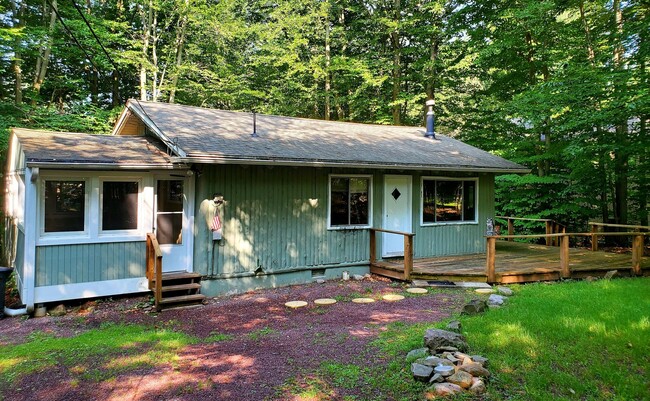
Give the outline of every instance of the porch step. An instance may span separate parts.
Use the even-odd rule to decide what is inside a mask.
[[[199,303],[203,301],[207,297],[202,294],[192,294],[190,295],[186,295],[170,297],[164,297],[160,300],[159,304],[166,305],[176,305],[180,304]]]
[[[161,297],[157,301],[157,310],[159,311],[165,308],[170,308],[178,306],[184,306],[200,304],[206,299],[205,295],[200,294],[202,276],[197,273],[182,271],[175,272],[163,273],[161,279]],[[154,287],[158,280],[154,277]]]
[[[189,283],[187,284],[172,285],[164,286],[162,288],[162,292],[180,291],[187,290],[200,290],[201,286],[201,284],[197,283]]]
[[[172,272],[170,273],[163,273],[162,278],[164,284],[165,281],[180,280],[192,280],[192,279],[200,281],[201,277],[201,275],[197,273],[189,272]]]

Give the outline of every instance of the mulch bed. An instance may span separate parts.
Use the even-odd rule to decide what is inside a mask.
[[[230,340],[217,342],[200,342],[182,349],[176,363],[133,370],[109,380],[94,382],[74,380],[76,375],[64,366],[28,375],[0,394],[0,399],[11,400],[258,400],[292,399],[278,389],[287,381],[318,369],[323,361],[351,363],[369,355],[368,346],[388,324],[398,321],[407,323],[435,321],[445,319],[462,308],[467,293],[462,290],[439,291],[394,302],[379,301],[368,304],[356,304],[349,301],[350,297],[369,296],[377,299],[385,293],[403,293],[404,287],[374,276],[362,281],[334,281],[251,292],[240,295],[210,299],[208,304],[200,307],[166,310],[158,314],[146,312],[147,297],[131,297],[114,300],[96,301],[75,306],[66,316],[33,319],[7,318],[0,321],[0,345],[5,346],[21,342],[32,332],[45,332],[57,336],[72,336],[106,322],[134,323],[159,327],[170,327],[201,339],[207,338],[214,332],[233,336]],[[335,389],[328,399],[340,399],[345,395],[355,395],[355,389]],[[329,306],[315,306],[312,301],[318,298],[337,298],[340,302]],[[293,300],[310,301],[306,308],[288,309],[283,303]],[[378,356],[372,363],[383,363]]]

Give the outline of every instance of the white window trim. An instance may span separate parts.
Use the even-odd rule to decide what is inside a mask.
[[[422,176],[420,180],[420,208],[419,212],[420,226],[424,227],[433,226],[465,225],[478,225],[479,203],[479,183],[480,185],[479,177],[456,177],[426,176]],[[424,222],[424,200],[423,196],[424,188],[424,181],[475,181],[475,213],[474,220],[439,222]]]
[[[98,223],[99,237],[121,237],[133,234],[140,235],[143,231],[143,221],[142,217],[143,209],[143,185],[141,177],[130,177],[126,176],[120,177],[112,176],[108,177],[103,176],[99,178],[98,191],[99,189],[99,210]],[[137,215],[137,226],[135,229],[117,230],[106,230],[102,229],[103,222],[102,220],[103,216],[104,182],[136,182],[138,186]]]
[[[145,175],[132,173],[117,173],[83,172],[77,173],[66,171],[54,171],[40,174],[37,197],[37,231],[36,246],[123,242],[144,241],[147,228],[151,223],[151,213],[145,209],[152,204],[153,191],[150,187],[151,178]],[[85,181],[85,200],[84,231],[44,233],[44,201],[45,181]],[[101,194],[104,181],[131,181],[139,183],[138,214],[138,230],[114,230],[102,231],[100,226],[102,214]]]
[[[328,192],[327,196],[328,200],[327,205],[327,230],[340,230],[363,229],[372,228],[374,195],[373,194],[373,176],[368,174],[328,174]],[[331,221],[331,184],[332,178],[340,178],[338,177],[347,178],[367,178],[369,187],[368,190],[369,197],[368,206],[368,224],[364,225],[342,225],[332,226]]]
[[[89,223],[88,219],[91,200],[90,202],[92,187],[91,178],[86,175],[58,175],[51,175],[43,176],[40,181],[38,197],[39,212],[38,213],[38,225],[39,239],[56,241],[74,238],[87,238],[90,236],[89,231]],[[45,232],[45,186],[47,181],[62,181],[66,182],[77,181],[84,181],[84,231]]]

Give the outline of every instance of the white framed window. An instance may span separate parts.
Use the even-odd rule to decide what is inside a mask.
[[[421,225],[462,224],[478,224],[478,178],[422,177],[421,184],[421,202],[420,215]]]
[[[153,197],[153,189],[151,185],[152,176],[132,173],[102,172],[73,173],[58,171],[41,173],[38,196],[38,232],[37,245],[53,245],[132,241],[143,241],[145,231],[151,224]]]
[[[100,179],[100,210],[99,229],[102,234],[113,234],[133,232],[139,229],[140,204],[140,195],[142,191],[141,180],[135,179],[112,178],[110,179]]]
[[[328,207],[328,229],[334,229],[367,228],[371,226],[372,212],[372,176],[368,175],[345,175],[331,174],[329,178],[328,192],[329,196]]]
[[[74,236],[87,235],[88,215],[88,179],[84,177],[48,177],[42,181],[41,200],[41,230],[42,236]]]

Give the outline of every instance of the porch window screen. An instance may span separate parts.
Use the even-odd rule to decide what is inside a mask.
[[[102,230],[134,230],[138,228],[138,194],[139,190],[137,181],[132,182],[104,181],[102,189]]]
[[[46,233],[53,232],[75,232],[84,231],[85,227],[85,181],[53,181],[45,181],[44,220],[44,230]]]
[[[370,179],[366,177],[331,177],[330,188],[330,224],[332,227],[351,226],[365,226],[369,224],[369,193]]]
[[[439,223],[476,221],[476,181],[472,180],[445,180],[423,179],[422,204],[422,219],[423,223]]]

